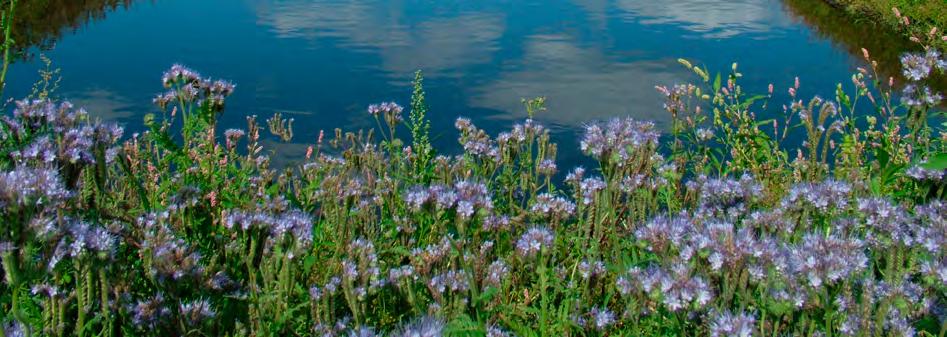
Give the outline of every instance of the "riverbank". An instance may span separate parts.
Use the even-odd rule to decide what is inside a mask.
[[[916,35],[922,35],[930,27],[937,27],[941,30],[947,29],[947,2],[941,1],[888,0],[824,0],[829,4],[841,9],[858,18],[872,21],[907,34],[912,33],[908,29],[918,30]],[[912,21],[911,28],[907,28],[902,24],[902,20],[893,13],[894,8],[898,9],[902,15],[909,17]]]

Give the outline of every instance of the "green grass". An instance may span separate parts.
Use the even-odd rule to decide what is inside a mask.
[[[904,32],[909,35],[924,36],[931,27],[938,27],[942,36],[947,28],[947,1],[935,0],[825,0],[830,3],[845,9],[850,13],[859,17],[863,17],[882,24],[892,29]],[[910,17],[911,25],[905,26],[903,17]],[[897,17],[894,13],[894,7],[900,11],[902,18]]]

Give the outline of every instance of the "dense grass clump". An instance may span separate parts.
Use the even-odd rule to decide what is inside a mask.
[[[803,99],[798,81],[788,89],[788,103],[772,103],[774,87],[758,97],[745,93],[736,64],[728,74],[716,75],[682,60],[698,77],[697,83],[658,88],[673,122],[666,135],[652,123],[625,117],[587,124],[579,149],[599,163],[593,168],[571,168],[561,184],[550,132],[533,116],[544,111],[543,98],[524,101],[530,118],[493,137],[464,117],[456,120],[462,152],[452,156],[438,153],[429,143],[423,88],[418,74],[409,112],[394,102],[371,105],[365,117],[378,120],[378,129],[318,138],[297,167],[273,168],[261,143],[264,127],[251,115],[245,129],[218,130],[217,121],[235,87],[226,81],[213,81],[183,66],[173,66],[161,80],[167,91],[154,98],[161,113],[145,117],[146,133],[127,135],[116,125],[94,121],[84,110],[47,99],[21,101],[0,120],[0,320],[3,336],[311,336],[569,335],[856,336],[903,335],[944,336],[947,323],[947,205],[944,201],[947,143],[937,106],[943,98],[923,85],[930,75],[947,71],[947,62],[935,48],[904,56],[904,75],[910,80],[896,96],[888,79],[877,78],[875,68],[861,69],[827,98]],[[265,122],[271,134],[289,142],[293,123],[277,115]],[[763,121],[756,116],[766,112],[784,117]]]

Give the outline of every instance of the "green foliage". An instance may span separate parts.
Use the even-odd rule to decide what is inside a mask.
[[[261,142],[270,137],[292,142],[292,123],[278,114],[266,120],[271,135],[263,135],[256,116],[248,116],[246,129],[219,131],[216,121],[233,86],[208,81],[185,67],[173,66],[161,83],[169,90],[156,100],[161,111],[145,116],[145,133],[122,140],[116,128],[95,121],[73,107],[46,100],[23,101],[0,124],[0,271],[0,321],[4,335],[207,336],[408,335],[423,330],[435,335],[600,336],[761,335],[890,335],[914,331],[923,336],[944,336],[947,325],[936,311],[944,306],[947,208],[943,205],[947,148],[937,104],[893,102],[894,91],[873,68],[861,70],[829,98],[802,99],[794,83],[785,109],[772,111],[773,89],[760,96],[742,88],[737,64],[719,75],[681,59],[696,76],[696,83],[659,88],[672,121],[669,135],[663,136],[653,123],[624,118],[587,125],[579,149],[599,163],[591,169],[575,168],[558,183],[557,147],[537,118],[546,110],[545,97],[522,100],[529,119],[494,137],[462,117],[456,121],[462,153],[436,156],[430,142],[422,75],[416,74],[408,123],[403,126],[401,106],[390,102],[369,107],[379,126],[375,131],[337,132],[325,142],[321,138],[300,165],[274,169]],[[411,130],[411,152],[397,136],[403,127]],[[784,115],[768,120],[757,119],[764,112]]]

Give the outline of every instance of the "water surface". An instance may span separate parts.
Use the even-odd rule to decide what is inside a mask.
[[[837,81],[846,82],[860,61],[860,46],[908,48],[897,36],[879,34],[865,37],[864,30],[879,30],[851,23],[817,0],[535,0],[419,1],[391,0],[178,0],[144,1],[93,0],[81,1],[51,0],[46,11],[35,9],[24,33],[34,56],[11,67],[7,96],[26,96],[41,64],[34,55],[42,51],[63,71],[59,94],[101,117],[126,123],[132,130],[140,125],[143,114],[155,111],[150,99],[160,90],[159,75],[173,63],[184,63],[208,76],[233,80],[238,87],[223,118],[224,127],[242,127],[248,114],[266,118],[277,111],[296,119],[296,144],[279,145],[281,156],[298,157],[321,130],[366,128],[375,125],[365,112],[367,104],[391,100],[407,105],[413,71],[420,69],[425,73],[433,129],[439,146],[455,145],[454,118],[464,115],[494,134],[526,116],[520,98],[546,96],[549,109],[537,118],[553,128],[564,163],[577,163],[576,138],[583,123],[625,114],[666,124],[667,117],[654,87],[696,80],[696,76],[675,61],[682,57],[714,70],[728,70],[732,62],[739,61],[746,89],[763,93],[771,82],[778,88],[776,101],[788,99],[784,93],[796,75],[803,81],[803,95],[831,94]]]

